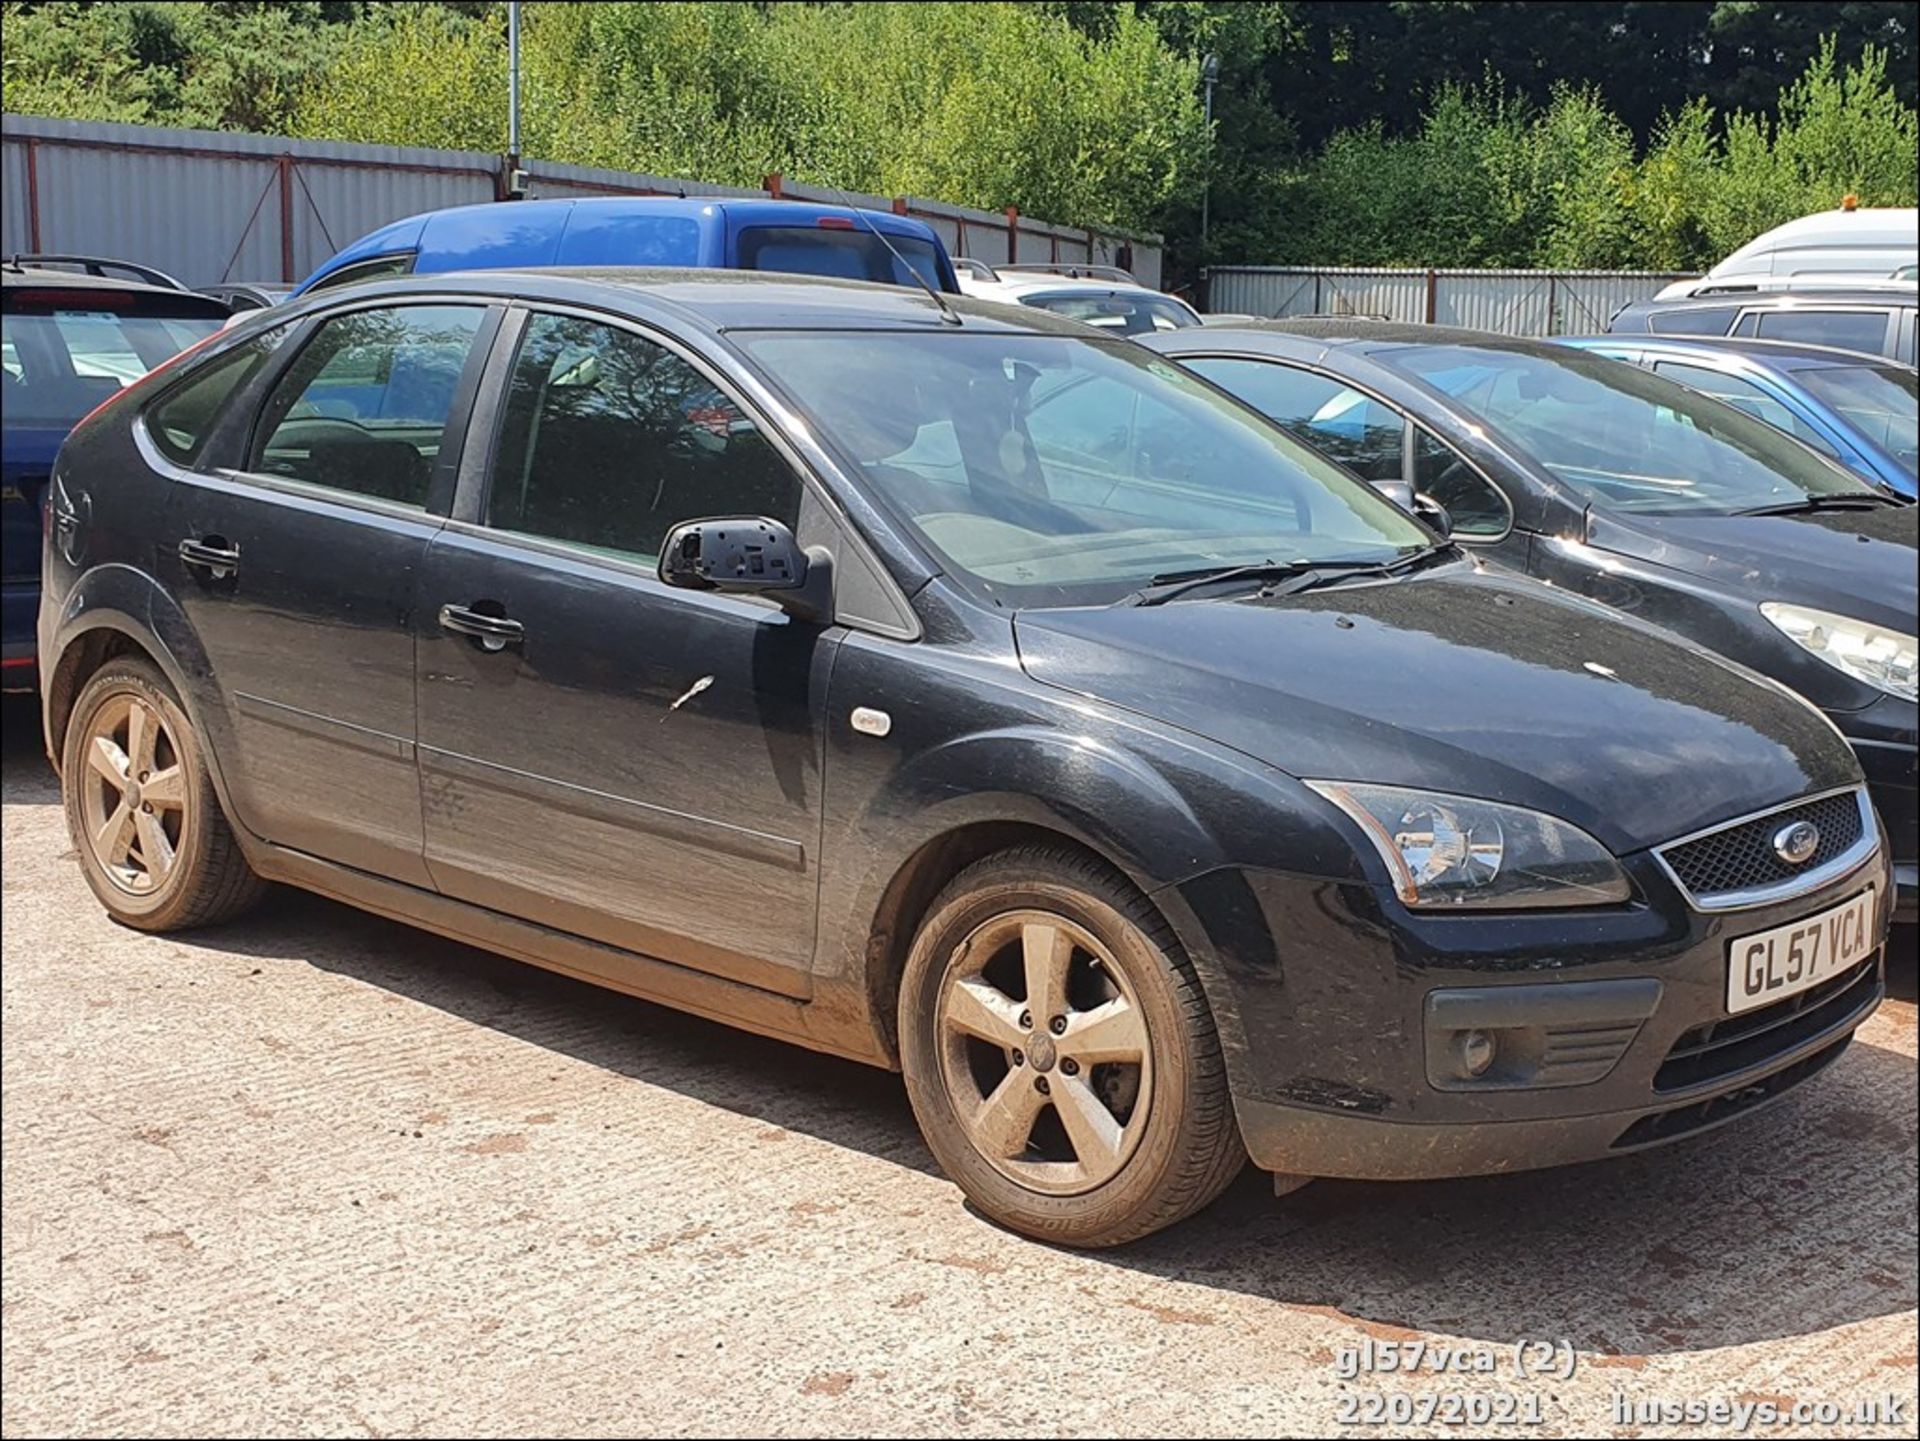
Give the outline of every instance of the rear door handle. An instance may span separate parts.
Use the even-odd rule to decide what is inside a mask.
[[[240,553],[237,546],[187,539],[180,542],[177,549],[180,559],[190,567],[209,571],[213,579],[220,580],[236,575],[239,567]],[[210,537],[209,542],[218,540]]]
[[[501,616],[489,615],[465,606],[444,603],[437,614],[442,629],[476,638],[484,650],[497,652],[511,645],[518,645],[524,638],[524,627],[520,622]]]

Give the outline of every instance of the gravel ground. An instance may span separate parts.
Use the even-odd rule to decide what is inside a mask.
[[[1202,1218],[1116,1254],[1066,1254],[1006,1236],[967,1210],[920,1144],[898,1078],[726,1030],[289,892],[239,925],[176,940],[114,927],[83,887],[28,710],[6,705],[4,769],[4,1432],[11,1435],[509,1434],[1315,1434],[1334,1431],[1347,1398],[1514,1393],[1540,1397],[1541,1423],[1503,1434],[1641,1434],[1615,1422],[1614,1400],[1843,1401],[1916,1394],[1916,1036],[1913,957],[1896,961],[1892,999],[1835,1068],[1763,1117],[1654,1155],[1523,1177],[1399,1186],[1320,1182],[1281,1200],[1251,1171]],[[1497,1374],[1342,1377],[1342,1357],[1367,1343],[1419,1341],[1498,1354]],[[1510,1348],[1521,1337],[1571,1342],[1573,1377],[1532,1384],[1515,1377]],[[1912,1409],[1901,1426],[1799,1426],[1796,1434],[1912,1434]],[[1368,1434],[1444,1434],[1406,1424],[1338,1428]]]

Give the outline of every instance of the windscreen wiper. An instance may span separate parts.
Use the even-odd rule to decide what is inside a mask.
[[[1779,516],[1812,513],[1867,510],[1883,506],[1899,506],[1905,503],[1893,497],[1873,492],[1808,496],[1799,500],[1741,510],[1733,513],[1743,516]]]
[[[1162,604],[1202,586],[1244,580],[1261,582],[1261,596],[1285,594],[1334,578],[1363,573],[1393,574],[1414,565],[1429,556],[1451,548],[1451,542],[1442,542],[1384,562],[1369,560],[1295,560],[1284,562],[1264,562],[1155,575],[1148,585],[1115,603],[1122,606],[1146,606]]]

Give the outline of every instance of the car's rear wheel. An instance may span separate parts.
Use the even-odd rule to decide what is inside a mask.
[[[210,781],[200,744],[184,711],[164,677],[147,661],[125,656],[110,661],[87,682],[76,702],[62,748],[62,788],[66,815],[87,882],[115,920],[146,930],[163,931],[217,923],[241,912],[265,890],[242,856]]]
[[[934,900],[916,936],[902,982],[900,1029],[903,1069],[917,1117],[937,1159],[981,1210],[1006,1226],[1041,1239],[1080,1246],[1117,1245],[1178,1221],[1212,1201],[1245,1163],[1215,1028],[1199,983],[1164,919],[1126,880],[1093,858],[1063,847],[1032,846],[995,855],[966,869]]]

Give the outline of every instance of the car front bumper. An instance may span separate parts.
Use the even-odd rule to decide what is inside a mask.
[[[1631,905],[1587,912],[1418,915],[1371,887],[1244,870],[1217,871],[1176,888],[1217,1004],[1243,1138],[1256,1164],[1274,1172],[1367,1179],[1413,1179],[1516,1171],[1623,1154],[1703,1132],[1764,1106],[1833,1062],[1884,996],[1885,931],[1892,909],[1892,872],[1883,849],[1841,878],[1795,899],[1714,914],[1693,910],[1645,855],[1627,863],[1642,899]],[[1733,1017],[1725,1009],[1730,943],[1837,906],[1873,886],[1876,951],[1799,995]],[[1521,1064],[1468,1079],[1447,1052],[1466,1026],[1485,1026]]]

